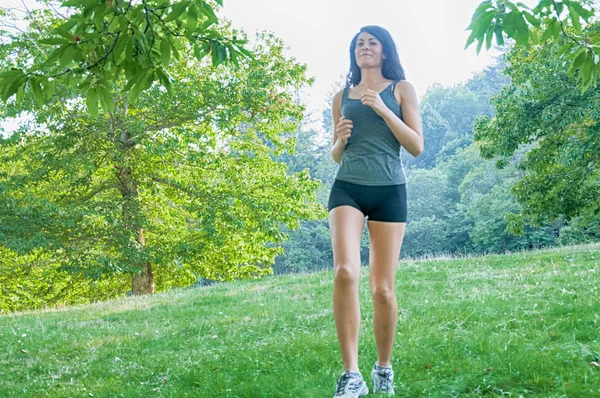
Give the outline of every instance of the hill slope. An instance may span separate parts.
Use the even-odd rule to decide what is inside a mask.
[[[286,397],[331,397],[341,366],[332,312],[332,271],[319,273],[272,277],[257,281],[241,282],[58,310],[0,316],[0,397]],[[476,397],[480,396],[545,397],[600,397],[600,369],[589,364],[600,361],[600,271],[600,245],[590,245],[534,252],[461,259],[446,259],[400,262],[396,286],[399,305],[399,320],[393,362],[398,397]],[[376,360],[367,269],[363,269],[360,290],[363,322],[361,331],[360,366],[365,377]]]

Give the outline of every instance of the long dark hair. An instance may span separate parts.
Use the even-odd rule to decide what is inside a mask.
[[[382,46],[383,54],[385,58],[382,63],[382,73],[385,78],[390,80],[397,81],[406,79],[404,70],[400,62],[395,43],[392,38],[390,33],[383,27],[372,25],[362,27],[358,33],[353,38],[350,45],[350,69],[347,75],[346,82],[346,86],[356,86],[361,81],[361,71],[356,61],[355,50],[359,35],[363,32],[367,32],[378,39]]]

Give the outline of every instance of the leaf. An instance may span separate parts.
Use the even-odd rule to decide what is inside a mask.
[[[542,35],[541,40],[542,44],[543,43],[548,39],[554,36],[554,30],[556,25],[560,29],[559,23],[556,19],[552,19],[552,21],[546,28],[546,29]]]
[[[491,0],[487,0],[480,3],[480,4],[475,11],[472,17],[471,22],[472,22],[479,18],[480,14],[482,14],[490,10],[491,9],[493,9],[493,5]]]
[[[494,36],[494,32],[492,28],[489,28],[491,29],[487,32],[486,41],[486,50],[488,50],[491,48],[492,44],[493,36]]]
[[[24,75],[20,77],[12,80],[4,79],[1,81],[5,84],[4,89],[0,91],[2,100],[5,101],[9,98],[15,93],[18,93],[18,90],[25,85],[27,79]]]
[[[483,38],[484,33],[488,30],[491,24],[492,20],[496,15],[496,11],[490,11],[489,13],[483,14],[478,22],[476,37],[480,39],[484,39]]]
[[[100,95],[100,100],[103,108],[107,110],[109,112],[113,112],[114,110],[114,103],[112,95],[109,89],[108,89],[104,87],[99,87],[98,91]]]
[[[464,50],[466,50],[475,40],[476,36],[476,32],[474,31],[472,31],[467,40],[465,45]]]
[[[44,101],[44,97],[42,89],[38,80],[35,76],[32,76],[29,80],[30,87],[32,90],[34,97],[35,100],[40,107],[43,106]]]
[[[552,34],[554,39],[557,40],[559,39],[561,32],[561,27],[559,22],[555,20],[556,22],[553,24],[552,29]]]
[[[209,52],[207,48],[204,45],[201,47],[197,45],[194,45],[194,54],[195,56],[199,61],[203,59]]]
[[[24,89],[25,85],[24,84],[20,84],[22,85],[19,85],[16,96],[16,104],[19,105],[20,105],[24,97]]]
[[[577,52],[577,57],[574,57],[573,61],[569,70],[573,71],[578,68],[586,61],[587,55],[586,50],[582,48]]]
[[[101,8],[97,8],[95,11],[93,19],[94,24],[97,30],[99,31],[103,30],[104,18],[104,10]]]
[[[219,59],[219,55],[217,50],[218,46],[218,44],[211,43],[210,49],[211,55],[212,66],[217,66],[220,64]]]
[[[481,50],[482,46],[484,42],[484,40],[482,39],[480,39],[477,45],[476,49],[476,53],[479,54]]]
[[[509,38],[514,38],[515,33],[517,30],[517,19],[518,17],[516,13],[512,12],[503,15],[503,24],[504,30]]]
[[[198,19],[198,9],[196,5],[192,3],[188,9],[186,29],[190,35],[192,33],[196,30]]]
[[[57,45],[68,44],[71,42],[70,41],[64,38],[60,38],[56,37],[54,38],[52,38],[42,39],[37,42],[40,44]]]
[[[529,38],[529,29],[524,17],[521,13],[516,17],[517,28],[515,38],[518,44],[523,45],[527,45]]]
[[[129,39],[127,43],[126,49],[125,52],[125,60],[129,62],[134,62],[134,56],[135,46],[134,41],[135,40]]]
[[[64,1],[62,4],[63,7],[73,7],[81,5],[86,1],[84,0],[66,0],[68,1]]]
[[[171,51],[170,47],[169,40],[165,38],[163,38],[160,43],[161,59],[161,61],[164,66],[168,66],[170,62]]]
[[[73,45],[68,45],[65,49],[63,53],[61,55],[59,60],[59,64],[62,68],[66,66],[72,62],[74,57],[75,49]]]
[[[212,19],[207,19],[199,26],[198,30],[200,31],[204,31],[216,22],[217,21],[210,20]]]
[[[215,22],[219,21],[211,6],[205,2],[206,1],[201,0],[199,4],[202,12],[208,19],[214,22]]]
[[[567,42],[566,42],[561,46],[559,48],[557,52],[557,55],[560,57],[564,55],[564,54],[572,49],[574,45],[575,44],[569,41]]]
[[[242,47],[238,47],[238,51],[244,55],[252,59],[254,56],[251,52]]]
[[[595,15],[595,13],[586,9],[577,1],[574,1],[569,4],[577,13],[580,17],[581,16],[587,23],[589,19]]]
[[[173,10],[167,16],[163,21],[168,22],[176,19],[180,17],[187,8],[190,2],[191,1],[182,1],[178,3],[177,3],[173,6]]]
[[[582,28],[581,24],[579,20],[580,16],[579,15],[571,4],[570,3],[568,7],[571,20],[571,22],[573,27],[576,31],[576,33],[580,33]]]
[[[559,16],[560,15],[561,15],[564,8],[564,4],[560,2],[553,2],[554,8]]]
[[[56,49],[49,55],[47,60],[42,64],[42,66],[46,66],[50,65],[56,61],[62,54],[70,44],[66,44]]]
[[[541,25],[541,21],[533,15],[527,12],[523,12],[522,14],[532,26],[536,27],[540,27]]]
[[[552,4],[552,0],[541,0],[538,4],[533,10],[534,14],[540,14],[544,8],[547,8],[551,6]]]
[[[127,45],[129,40],[130,36],[125,33],[122,33],[118,40],[117,45],[116,44],[114,51],[113,49],[113,54],[117,64],[118,64],[122,61],[121,56],[126,48]]]
[[[504,40],[503,33],[502,29],[500,25],[497,25],[495,29],[495,31],[496,41],[498,46],[503,46],[504,44]]]
[[[122,34],[126,34],[128,29],[129,23],[127,19],[124,15],[120,15],[122,16],[119,16],[119,29],[121,33]]]
[[[46,98],[48,98],[52,96],[55,90],[55,82],[52,80],[48,80],[44,85],[43,89],[43,93]]]
[[[169,96],[173,95],[171,82],[170,79],[162,69],[157,69],[157,75],[159,79],[163,85],[166,89]]]
[[[583,79],[582,84],[583,84],[582,91],[585,92],[590,86],[592,82],[592,69],[594,65],[591,59],[586,59],[580,69],[580,75]]]
[[[94,88],[89,88],[86,94],[86,105],[89,112],[94,118],[98,118],[98,99],[97,94]]]
[[[129,93],[129,100],[133,101],[138,98],[145,89],[152,83],[153,79],[154,69],[150,69],[145,72],[137,83],[133,87]]]

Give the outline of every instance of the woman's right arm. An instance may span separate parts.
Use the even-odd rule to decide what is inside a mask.
[[[331,151],[332,158],[337,164],[341,163],[348,140],[351,134],[352,125],[352,121],[341,116],[341,105],[343,90],[334,96],[332,107],[332,115],[334,131],[333,136],[333,145]]]

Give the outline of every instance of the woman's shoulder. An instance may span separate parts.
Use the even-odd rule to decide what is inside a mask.
[[[413,84],[407,80],[399,80],[396,84],[396,90],[401,93],[404,92],[408,92],[415,91]]]
[[[394,92],[396,98],[401,100],[410,97],[416,97],[416,92],[414,87],[412,83],[406,80],[401,80],[396,83],[395,87]]]
[[[333,98],[333,104],[340,104],[342,101],[342,99],[347,88],[345,87],[336,93]]]

